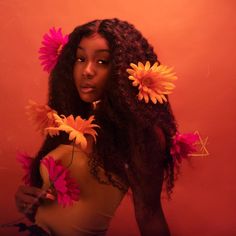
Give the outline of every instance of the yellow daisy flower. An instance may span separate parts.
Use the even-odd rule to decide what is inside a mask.
[[[59,135],[59,131],[63,131],[69,134],[69,140],[75,140],[75,144],[80,145],[83,150],[85,150],[87,146],[87,140],[85,136],[85,134],[90,134],[96,142],[96,140],[97,132],[93,129],[100,126],[91,123],[94,121],[94,116],[90,116],[88,120],[85,120],[78,116],[75,118],[71,115],[67,117],[63,116],[64,115],[60,116],[56,114],[53,114],[54,118],[55,121],[58,126],[59,127],[49,127],[45,129],[46,131],[50,136]]]
[[[128,78],[133,81],[132,84],[134,87],[138,86],[139,91],[138,96],[139,101],[143,99],[147,103],[149,102],[149,98],[155,105],[157,102],[162,103],[167,101],[165,95],[170,94],[175,87],[173,81],[177,79],[173,70],[174,69],[163,65],[159,65],[158,62],[154,63],[152,68],[149,61],[147,61],[145,65],[139,61],[137,65],[131,62],[130,66],[133,67],[126,70],[130,75]]]

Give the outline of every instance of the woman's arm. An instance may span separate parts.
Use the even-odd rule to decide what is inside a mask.
[[[154,150],[159,150],[154,157],[144,157],[136,153],[132,158],[130,165],[126,165],[126,170],[130,185],[133,195],[133,199],[136,219],[142,236],[169,236],[170,234],[167,223],[164,216],[161,204],[161,194],[163,181],[164,177],[165,139],[162,131],[158,128],[157,133],[158,147]],[[153,158],[148,160],[147,158]]]
[[[160,201],[160,197],[156,196],[158,197],[154,200],[156,202],[153,207],[149,202],[142,199],[138,194],[134,194],[133,196],[136,220],[140,230],[141,235],[144,236],[169,236],[170,234],[168,226],[164,216]]]
[[[134,206],[136,219],[138,225],[142,236],[169,236],[170,234],[167,223],[164,216],[161,204],[160,197],[161,191],[162,181],[153,181],[157,179],[156,175],[159,175],[159,173],[155,173],[151,174],[140,175],[140,172],[135,174],[131,170],[127,170],[129,173],[129,177],[131,188],[132,189]]]

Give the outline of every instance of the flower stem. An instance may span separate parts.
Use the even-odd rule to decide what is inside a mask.
[[[72,154],[70,163],[68,164],[66,168],[68,169],[72,164],[74,157],[75,141],[75,138],[73,141]]]

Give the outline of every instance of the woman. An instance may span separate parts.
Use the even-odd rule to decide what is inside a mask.
[[[73,160],[71,160],[72,143],[68,140],[68,136],[62,133],[58,136],[53,137],[47,136],[33,163],[31,174],[32,187],[20,186],[16,194],[16,203],[20,211],[32,217],[34,210],[29,215],[29,204],[38,209],[35,216],[36,224],[53,235],[104,235],[112,217],[128,188],[132,191],[136,218],[141,235],[170,235],[161,206],[160,198],[163,182],[165,178],[168,194],[170,194],[173,187],[174,171],[173,159],[170,154],[171,138],[176,132],[176,124],[168,101],[163,95],[157,99],[153,97],[149,98],[140,92],[137,99],[137,87],[132,86],[134,71],[138,70],[137,66],[127,72],[130,63],[147,62],[158,65],[157,57],[152,47],[137,29],[127,22],[116,19],[106,19],[93,21],[78,27],[69,35],[69,40],[62,50],[57,62],[50,75],[48,105],[59,114],[79,116],[87,120],[91,115],[95,115],[95,123],[100,127],[96,130],[98,134],[96,143],[90,134],[86,136],[88,145],[83,151],[80,145],[75,146]],[[60,160],[63,166],[68,167],[72,176],[80,186],[80,199],[71,206],[63,208],[55,201],[46,199],[43,189],[50,187],[47,170],[41,161],[50,156],[55,160]]]

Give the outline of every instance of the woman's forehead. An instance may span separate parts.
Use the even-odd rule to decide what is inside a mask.
[[[88,37],[83,37],[80,42],[78,46],[79,51],[80,50],[87,51],[100,51],[109,52],[109,46],[107,40],[105,38],[98,34],[94,34]]]

